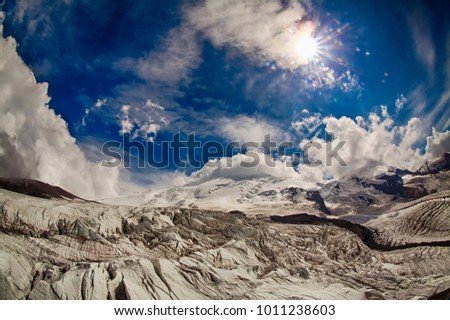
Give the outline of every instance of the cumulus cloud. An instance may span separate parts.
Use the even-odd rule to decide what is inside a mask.
[[[361,116],[354,120],[347,117],[336,118],[331,116],[323,119],[326,131],[333,133],[335,140],[331,148],[335,148],[340,141],[345,141],[345,145],[339,150],[340,157],[346,162],[347,166],[342,166],[334,159],[331,164],[312,168],[305,166],[299,169],[317,177],[328,176],[338,178],[349,175],[363,175],[370,176],[392,167],[415,170],[426,160],[418,148],[413,147],[424,139],[424,129],[419,118],[411,118],[406,125],[396,126],[387,112],[387,108],[382,108],[382,117],[372,112],[366,120]],[[327,159],[326,154],[325,141],[318,139],[314,140],[323,145],[322,149],[313,150],[315,158],[326,164]]]
[[[333,135],[335,140],[329,143],[329,150],[338,150],[339,155],[346,165],[341,165],[335,158],[327,162],[327,142],[317,137],[311,141],[320,143],[308,151],[308,159],[312,162],[321,161],[321,165],[314,165],[301,163],[296,167],[292,167],[292,158],[284,156],[275,158],[266,163],[265,157],[270,157],[257,150],[250,150],[251,154],[239,154],[229,158],[223,158],[218,162],[211,160],[209,164],[191,175],[183,179],[184,183],[193,185],[220,178],[237,180],[256,179],[268,177],[284,179],[289,178],[294,178],[304,182],[315,183],[322,183],[331,178],[340,178],[354,175],[371,177],[392,167],[413,170],[418,169],[427,159],[434,158],[444,152],[450,151],[450,131],[441,133],[433,129],[433,135],[425,139],[427,143],[425,155],[417,145],[424,143],[426,128],[419,118],[412,118],[404,125],[395,125],[386,108],[382,106],[380,115],[372,113],[366,118],[359,116],[355,119],[344,117],[337,118],[332,116],[324,118],[317,114],[311,122],[315,125],[319,123],[325,125],[325,130]],[[257,164],[249,168],[244,164],[254,162],[254,155],[258,158]],[[229,131],[238,136],[237,130],[241,126],[235,126]],[[310,140],[305,139],[299,145],[302,149]],[[342,149],[336,149],[341,141],[346,141]],[[308,128],[308,123],[304,125],[298,124],[301,128]],[[304,115],[310,114],[307,110],[303,110]],[[242,133],[245,137],[249,133]],[[253,121],[250,117],[247,121]]]
[[[428,137],[427,136],[426,156],[431,159],[437,157],[441,154],[445,152],[450,152],[450,131],[442,132],[438,132],[434,127],[432,130],[432,135]]]
[[[217,128],[218,133],[230,141],[235,141],[246,142],[248,141],[263,142],[266,134],[270,133],[271,139],[280,142],[289,140],[289,135],[284,131],[278,127],[269,123],[265,120],[243,115],[231,118],[224,118],[218,121]]]
[[[266,61],[271,60],[276,61],[279,67],[291,69],[307,64],[308,60],[298,54],[298,37],[300,33],[311,35],[315,29],[315,24],[310,21],[303,21],[305,10],[300,3],[293,1],[247,0],[239,0],[221,1],[207,0],[196,6],[189,8],[186,13],[187,20],[196,30],[200,30],[215,46],[231,46],[237,48],[256,61]]]
[[[16,52],[16,43],[14,39],[0,37],[0,108],[2,116],[0,120],[0,138],[2,151],[0,155],[0,175],[37,179],[63,188],[85,198],[92,198],[116,195],[119,173],[118,169],[104,168],[99,164],[88,161],[67,129],[67,123],[48,106],[50,99],[47,94],[47,83],[37,83],[31,71],[23,62]]]
[[[320,160],[322,164],[315,166],[300,164],[296,169],[287,164],[286,157],[275,159],[274,166],[267,166],[264,160],[265,155],[254,150],[261,162],[251,168],[242,167],[243,162],[251,162],[252,158],[247,155],[238,155],[232,158],[234,162],[232,166],[226,166],[228,158],[221,159],[221,167],[206,167],[193,174],[186,183],[199,183],[222,177],[236,180],[247,179],[255,179],[264,177],[287,178],[297,178],[303,181],[320,183],[330,178],[340,178],[353,175],[370,177],[378,173],[383,172],[391,167],[415,170],[427,160],[450,150],[450,131],[440,133],[433,129],[433,135],[427,138],[426,154],[421,153],[421,149],[414,147],[424,141],[425,129],[419,118],[411,118],[404,126],[394,125],[394,121],[389,115],[386,107],[381,109],[381,116],[371,112],[367,119],[360,116],[354,120],[347,117],[338,118],[334,117],[319,118],[317,115],[312,122],[315,126],[319,123],[324,124],[327,132],[333,133],[336,141],[330,142],[330,149],[336,149],[340,141],[346,141],[345,145],[337,152],[347,165],[343,166],[331,158],[331,163],[327,163],[327,143],[322,139],[314,137],[313,141],[319,143],[320,147],[311,149],[308,153],[308,159],[313,162]],[[309,141],[305,139],[300,143],[300,147],[304,147]]]
[[[348,167],[342,167],[334,165],[330,170],[334,176],[341,176],[358,169],[363,168],[370,170],[377,169],[377,166],[392,166],[413,169],[421,163],[421,159],[418,153],[412,150],[400,147],[395,144],[397,127],[393,127],[393,121],[389,118],[382,119],[374,114],[370,114],[367,127],[362,127],[358,125],[351,119],[344,117],[339,119],[333,118],[326,119],[326,130],[333,133],[337,139],[347,141],[346,145],[342,151],[342,158],[348,163]],[[400,136],[400,142],[404,137]]]
[[[212,160],[205,166],[201,169],[195,172],[185,180],[187,184],[194,185],[219,178],[230,179],[237,181],[263,178],[267,177],[284,179],[287,178],[299,178],[300,176],[293,167],[286,164],[284,159],[279,159],[275,160],[270,158],[266,161],[265,158],[270,156],[254,150],[244,154],[238,154],[230,158],[224,158],[220,160],[220,164],[218,167],[216,161]],[[255,164],[250,167],[247,166],[250,164]],[[273,165],[268,165],[268,163],[273,163]]]
[[[133,107],[129,105],[123,105],[118,116],[121,129],[120,129],[119,133],[123,135],[126,134],[131,134],[133,139],[139,137],[149,142],[153,142],[156,135],[168,122],[166,113],[164,112],[164,108],[158,104],[148,99],[144,104],[136,107]]]

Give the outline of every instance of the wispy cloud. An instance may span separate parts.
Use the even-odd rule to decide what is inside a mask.
[[[291,123],[294,130],[303,138],[307,138],[317,130],[322,124],[322,115],[319,113],[310,113],[307,109],[303,109],[300,114],[297,120]]]
[[[152,100],[148,100],[142,105],[132,107],[129,105],[123,105],[119,114],[118,115],[120,127],[119,133],[123,135],[126,134],[131,134],[133,139],[138,137],[149,142],[153,142],[159,130],[168,124],[167,114],[165,112],[164,108],[158,104],[151,101]]]
[[[188,7],[186,14],[187,19],[192,26],[203,33],[217,47],[228,46],[237,48],[251,58],[258,62],[265,62],[269,60],[276,61],[281,68],[292,69],[308,62],[300,59],[296,49],[296,34],[299,28],[310,28],[310,32],[314,31],[315,25],[311,21],[307,22],[302,21],[306,11],[300,3],[263,0],[242,0],[220,1],[207,0],[196,6]]]
[[[91,112],[95,112],[107,105],[107,99],[97,99],[97,100],[90,108],[86,108],[82,119],[81,124],[82,127],[86,127],[87,123],[86,122],[87,119],[91,113]]]
[[[450,127],[450,31],[447,31],[446,61],[445,65],[444,72],[446,76],[445,87],[444,91],[434,111],[441,118],[439,119],[436,127],[446,129]]]
[[[411,29],[412,35],[413,40],[415,45],[415,52],[418,59],[422,64],[427,74],[430,81],[435,82],[436,52],[435,46],[432,39],[432,33],[430,29],[430,17],[424,9],[418,8],[408,16],[408,22]]]
[[[421,117],[423,125],[430,129],[434,125],[440,130],[445,130],[449,128],[450,124],[450,60],[450,33],[447,31],[443,33],[439,33],[433,32],[432,28],[439,17],[438,13],[429,11],[428,7],[420,6],[407,16],[408,23],[410,27],[416,56],[418,60],[422,65],[426,73],[427,77],[422,80],[408,95],[408,109],[411,109],[414,116]],[[401,95],[395,105],[403,107]],[[449,26],[448,22],[443,22],[445,26]],[[447,46],[440,46],[444,42]]]
[[[2,38],[3,34],[3,26],[5,15],[3,11],[0,11],[0,35]]]
[[[183,24],[181,26],[171,29],[162,42],[160,48],[150,52],[139,58],[125,58],[120,60],[115,63],[115,67],[122,71],[130,71],[137,75],[140,79],[153,83],[158,83],[162,86],[172,85],[176,85],[181,81],[188,81],[190,72],[200,64],[201,58],[200,46],[196,38],[195,32],[189,25]]]
[[[445,62],[442,69],[436,74],[445,77],[439,85],[432,82],[425,82],[419,85],[410,95],[412,97],[413,107],[413,112],[415,116],[421,116],[423,123],[429,127],[434,126],[440,130],[447,130],[450,126],[450,32],[448,32],[445,38],[446,44],[445,51],[440,52],[440,59]]]

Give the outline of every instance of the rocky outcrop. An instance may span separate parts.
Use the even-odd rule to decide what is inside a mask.
[[[59,187],[53,186],[43,182],[31,179],[14,178],[10,178],[0,177],[0,188],[2,189],[9,190],[14,192],[41,198],[50,199],[54,198],[57,199],[81,199]]]
[[[409,186],[404,186],[401,194],[403,197],[417,199],[427,195],[428,193],[426,189],[423,186],[419,185],[413,185]]]
[[[429,161],[422,165],[415,173],[418,174],[422,175],[431,174],[435,174],[439,172],[449,170],[450,168],[450,152],[445,152],[447,153],[444,153],[439,157],[431,161]]]
[[[313,201],[314,202],[318,205],[318,209],[322,212],[328,215],[332,214],[326,206],[324,200],[320,194],[320,192],[318,191],[314,191],[310,190],[312,191],[307,191],[306,196],[307,200]]]
[[[401,177],[399,175],[395,174],[384,173],[382,174],[375,177],[376,181],[369,184],[377,190],[381,191],[386,194],[393,195],[397,195],[402,194],[403,190],[403,181]]]

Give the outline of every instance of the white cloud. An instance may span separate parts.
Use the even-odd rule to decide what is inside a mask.
[[[206,0],[195,6],[187,6],[185,12],[186,25],[190,26],[211,41],[214,46],[236,48],[248,57],[255,63],[271,63],[273,69],[297,70],[309,81],[304,85],[313,90],[323,88],[338,88],[345,92],[358,92],[362,90],[358,77],[349,71],[339,74],[325,64],[321,56],[326,51],[328,35],[316,34],[318,23],[306,17],[311,7],[306,0],[301,3],[297,1],[247,0],[236,0],[224,1]],[[321,38],[324,42],[320,44],[321,48],[312,65],[310,58],[305,56],[299,44],[304,37]],[[252,78],[249,82],[256,82]]]
[[[189,73],[201,63],[201,55],[200,48],[195,36],[195,31],[188,25],[181,25],[181,26],[171,29],[163,41],[159,50],[151,52],[137,59],[131,58],[122,59],[115,64],[115,67],[121,70],[131,71],[142,79],[154,84],[171,85],[175,85],[184,80],[189,82]]]
[[[86,120],[91,113],[92,112],[94,112],[100,109],[107,104],[107,99],[97,99],[96,103],[92,106],[90,108],[86,108],[82,119],[81,126],[85,127],[87,125]]]
[[[180,89],[181,86],[186,85],[191,81],[191,72],[197,68],[202,61],[202,56],[201,47],[197,38],[195,30],[189,25],[182,22],[179,26],[172,29],[162,39],[157,48],[138,57],[129,57],[120,59],[113,64],[113,67],[120,72],[128,72],[139,78],[139,81],[130,81],[121,85],[116,86],[112,90],[117,98],[115,100],[119,105],[128,104],[133,106],[132,113],[136,112],[146,117],[143,111],[133,109],[143,109],[139,105],[149,96],[163,105],[178,106],[177,97],[184,96],[184,94]],[[152,137],[156,128],[158,129],[156,124],[147,125],[143,123],[144,128],[139,135],[145,135],[146,130]],[[169,120],[170,116],[166,113],[165,120]],[[139,121],[135,121],[136,126]],[[179,112],[183,110],[176,110]]]
[[[432,130],[432,136],[427,137],[427,139],[426,154],[427,158],[433,158],[437,157],[443,153],[446,152],[450,152],[450,131],[440,132],[438,132],[434,127]]]
[[[326,126],[325,130],[334,134],[336,140],[332,143],[335,147],[339,141],[346,141],[345,145],[340,149],[339,154],[348,166],[341,166],[334,159],[331,166],[321,166],[317,168],[301,167],[300,172],[303,170],[317,176],[331,175],[336,178],[354,174],[370,176],[391,167],[414,170],[424,162],[425,158],[420,154],[420,150],[414,147],[424,136],[424,129],[419,118],[411,118],[405,126],[395,126],[393,121],[387,113],[387,109],[383,109],[383,119],[373,113],[366,119],[359,117],[355,120],[345,117],[338,118],[330,117],[323,119]],[[325,142],[321,139],[314,139],[323,145],[323,149],[315,150],[315,157],[326,164]]]
[[[22,41],[31,41],[35,37],[43,42],[55,36],[54,31],[57,26],[53,18],[56,16],[52,14],[57,12],[57,16],[60,22],[63,23],[67,27],[65,31],[66,34],[70,34],[70,28],[66,22],[73,13],[72,8],[73,0],[54,1],[42,0],[16,0],[11,11],[14,22],[20,24],[26,28],[26,35]],[[43,8],[45,8],[45,13],[43,13]],[[41,62],[45,64],[45,60]]]
[[[167,116],[163,107],[156,103],[148,99],[144,104],[136,107],[133,107],[129,105],[123,105],[118,116],[119,122],[121,128],[119,132],[121,134],[131,134],[132,138],[136,138],[139,137],[147,141],[152,142],[159,131],[168,123]]]
[[[131,107],[132,106],[127,105],[123,105],[121,109],[121,111],[119,115],[120,123],[121,128],[119,132],[123,135],[124,134],[129,134],[132,130],[134,126],[134,125],[130,119],[129,115],[129,111]]]
[[[407,150],[411,149],[418,143],[422,141],[425,137],[425,127],[420,119],[416,117],[411,118],[405,126],[401,126],[397,129],[401,138],[401,142],[399,144],[399,148],[402,150]]]
[[[402,109],[407,102],[408,101],[406,97],[402,94],[400,94],[396,100],[395,102],[396,110],[398,111]]]
[[[319,127],[322,123],[322,117],[320,113],[310,113],[307,109],[303,109],[298,120],[291,123],[292,126],[297,133],[304,137],[306,137],[315,132]]]
[[[329,117],[323,119],[327,132],[332,132],[336,140],[331,143],[334,149],[340,141],[346,141],[344,147],[338,153],[349,166],[340,166],[334,159],[329,167],[326,162],[326,144],[324,140],[317,138],[312,140],[321,144],[322,148],[310,149],[309,156],[310,161],[321,160],[323,165],[315,166],[300,164],[297,168],[293,168],[288,157],[268,158],[272,164],[268,165],[264,159],[268,156],[258,150],[251,150],[245,154],[238,154],[230,158],[221,158],[218,166],[216,160],[211,160],[207,165],[188,176],[181,172],[163,175],[164,184],[177,185],[197,185],[212,180],[222,178],[238,181],[265,178],[294,179],[299,182],[313,183],[322,183],[330,178],[340,178],[353,175],[371,177],[378,173],[384,172],[391,167],[414,170],[418,169],[427,159],[434,158],[442,153],[450,150],[450,131],[440,133],[433,129],[433,135],[427,138],[426,154],[422,155],[419,149],[413,149],[415,144],[423,141],[424,129],[419,118],[411,118],[405,126],[395,126],[389,115],[382,118],[372,112],[367,119],[359,116],[357,121],[346,117],[337,118]],[[244,163],[250,163],[254,161],[255,157],[259,159],[257,164],[251,167],[245,167]],[[309,140],[303,140],[299,146],[304,147]]]
[[[2,116],[0,120],[0,139],[4,155],[0,156],[0,175],[30,178],[37,179],[61,187],[82,197],[91,198],[110,196],[116,194],[119,173],[118,169],[105,168],[96,163],[88,161],[68,131],[66,122],[48,106],[50,99],[47,94],[47,83],[37,83],[31,71],[23,62],[16,52],[16,41],[11,38],[5,39],[1,36],[0,41],[0,108]]]
[[[150,100],[147,100],[145,103],[145,107],[149,108],[150,109],[164,110],[164,108],[158,104]]]
[[[5,16],[4,12],[0,11],[0,37],[3,37],[3,24]]]
[[[435,47],[432,39],[432,32],[429,27],[430,17],[426,14],[425,10],[417,9],[408,16],[408,22],[411,29],[412,35],[413,40],[415,45],[416,55],[418,59],[423,65],[424,68],[428,75],[430,81],[434,81],[435,77],[435,72],[436,56]]]
[[[432,113],[430,115],[432,118],[437,117],[438,123],[437,121],[436,127],[441,128],[450,128],[450,110],[449,106],[450,102],[450,34],[448,32],[446,42],[447,43],[446,50],[446,55],[445,72],[446,76],[445,87],[438,102],[434,108]]]
[[[450,108],[448,107],[450,102],[450,34],[449,32],[445,38],[441,40],[446,44],[446,54],[442,51],[438,53],[444,58],[445,62],[442,64],[443,68],[441,71],[446,77],[445,82],[443,82],[443,86],[436,86],[434,82],[436,65],[432,63],[427,71],[430,75],[428,81],[424,81],[416,86],[416,87],[412,92],[408,93],[408,109],[412,110],[415,117],[420,117],[423,123],[429,127],[433,126],[440,130],[447,130],[450,126]],[[431,41],[430,34],[426,35],[420,35],[428,40],[425,41]],[[425,48],[422,50],[434,50],[433,48]],[[423,43],[420,45],[428,45],[427,43]]]
[[[386,118],[389,117],[388,110],[387,106],[381,105],[382,115],[385,119]]]
[[[272,141],[276,141],[281,142],[286,141],[290,138],[288,134],[279,128],[271,124],[264,120],[242,115],[232,118],[225,118],[218,121],[217,128],[218,133],[230,141],[240,141],[241,143],[249,141],[254,141],[259,143],[264,141],[264,136],[268,133],[270,133]]]
[[[230,158],[222,158],[219,166],[215,166],[216,162],[210,159],[210,163],[194,173],[186,179],[186,182],[192,185],[198,184],[215,179],[220,178],[232,179],[236,181],[256,179],[265,177],[282,178],[300,178],[300,175],[296,172],[294,168],[287,166],[283,160],[279,159],[275,161],[270,158],[268,158],[267,163],[264,157],[271,157],[253,149],[251,156],[249,153],[245,154],[237,154]],[[253,167],[244,167],[250,163],[254,163],[256,156],[259,160]],[[267,165],[272,162],[274,165]]]
[[[155,169],[148,172],[144,177],[144,181],[142,181],[143,176],[141,172],[135,172],[133,173],[129,172],[129,179],[130,183],[136,184],[137,181],[142,183],[145,188],[156,188],[160,189],[163,188],[167,188],[179,186],[183,186],[189,182],[189,178],[184,171],[176,170],[178,171],[171,171],[159,170]]]
[[[94,107],[99,108],[100,108],[106,105],[107,103],[107,99],[97,99],[96,104],[95,102]]]
[[[358,76],[352,73],[348,70],[343,73],[339,75],[335,70],[327,66],[324,62],[320,61],[317,64],[303,72],[306,80],[308,80],[307,84],[307,88],[311,90],[326,89],[338,89],[346,93],[361,93],[363,90],[363,85],[360,81]]]
[[[433,129],[433,135],[427,138],[426,154],[422,153],[419,148],[415,147],[424,141],[426,129],[419,118],[412,118],[404,125],[395,125],[393,120],[389,115],[386,107],[381,107],[382,117],[372,112],[366,119],[359,115],[355,120],[346,117],[336,118],[332,116],[324,118],[317,115],[311,123],[320,123],[325,125],[325,130],[334,135],[335,139],[331,144],[332,149],[336,147],[340,141],[346,141],[345,145],[338,152],[340,157],[346,162],[347,166],[342,166],[333,158],[331,165],[327,163],[326,142],[322,139],[314,137],[312,141],[319,143],[321,147],[310,149],[308,153],[310,161],[320,160],[322,164],[318,166],[300,164],[297,169],[287,164],[287,157],[281,157],[273,160],[275,166],[268,166],[264,160],[265,155],[259,151],[251,150],[259,157],[259,163],[251,168],[242,167],[243,162],[252,162],[253,158],[248,155],[239,154],[231,158],[221,158],[219,167],[215,167],[212,159],[210,165],[203,168],[186,178],[185,183],[196,184],[219,178],[226,178],[235,180],[256,179],[265,177],[286,178],[293,178],[312,183],[321,183],[330,178],[340,178],[353,175],[371,177],[377,173],[384,172],[391,167],[413,170],[418,169],[427,159],[436,157],[442,153],[450,151],[450,131],[440,133]],[[234,122],[230,119],[226,127],[231,138],[244,137],[253,137],[258,141],[268,127],[257,123],[253,118],[244,117]],[[305,139],[298,145],[302,148],[310,141]],[[244,131],[256,127],[260,127],[253,133]],[[307,124],[303,125],[299,124],[301,128],[306,128]],[[308,115],[306,108],[302,113]]]
[[[351,73],[350,70],[348,70],[344,73],[337,79],[336,84],[342,91],[347,93],[352,92],[361,92],[363,89],[361,83],[360,85],[359,77],[356,75]]]
[[[302,58],[298,51],[298,36],[300,32],[311,34],[316,27],[314,23],[302,21],[306,10],[297,2],[286,2],[267,0],[235,0],[223,1],[207,0],[196,6],[187,8],[186,15],[188,23],[201,32],[216,46],[220,47],[225,45],[235,47],[256,61],[276,61],[278,66],[287,69],[293,69],[308,63],[307,59]]]

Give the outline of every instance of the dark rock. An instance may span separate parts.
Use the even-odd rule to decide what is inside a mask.
[[[310,190],[306,193],[307,200],[313,201],[317,203],[319,207],[319,210],[328,215],[330,215],[332,214],[326,206],[324,200],[320,194],[320,191]]]
[[[417,199],[427,195],[428,194],[426,190],[421,186],[406,186],[403,188],[402,195],[402,196],[408,198],[412,198]]]
[[[360,200],[364,203],[366,207],[371,205],[376,201],[373,199],[365,196],[359,195],[358,197],[359,201]]]
[[[233,210],[228,212],[229,214],[237,217],[242,218],[246,217],[245,213],[239,210]]]
[[[59,187],[55,186],[35,180],[31,179],[13,178],[0,178],[0,188],[14,192],[23,194],[35,197],[49,199],[55,198],[56,199],[82,199]]]
[[[422,175],[429,174],[435,174],[441,171],[445,171],[450,169],[450,152],[446,152],[436,159],[432,161],[428,161],[423,165],[416,171],[416,174]]]
[[[363,242],[369,246],[372,246],[374,231],[364,226],[348,221],[339,219],[325,218],[315,216],[302,213],[300,214],[289,215],[283,216],[270,216],[270,219],[275,222],[287,224],[298,224],[321,225],[326,225],[335,226],[341,228],[346,229],[357,235]]]
[[[285,199],[293,201],[294,197],[303,192],[305,192],[305,190],[301,188],[297,187],[291,187],[281,190],[281,194]]]
[[[350,180],[354,182],[357,186],[360,186],[364,188],[368,188],[371,187],[371,184],[370,184],[363,179],[359,177],[355,177],[357,176],[353,177]]]
[[[401,176],[408,175],[412,175],[416,173],[414,172],[406,169],[402,169],[397,168],[393,169],[391,170],[393,171],[389,171],[397,175]]]
[[[307,269],[303,267],[300,267],[297,271],[298,276],[305,279],[309,279],[309,273]]]
[[[268,191],[264,191],[258,194],[260,196],[272,198],[276,196],[277,195],[277,191],[275,190],[266,190]]]
[[[401,177],[399,175],[395,174],[383,173],[383,174],[376,176],[376,179],[380,182],[376,182],[371,184],[375,189],[383,192],[384,193],[391,195],[398,195],[402,194],[403,188],[403,181]]]
[[[438,292],[437,292],[430,297],[429,296],[429,300],[450,300],[450,288],[448,288],[442,291]]]
[[[385,300],[385,298],[382,293],[379,292],[374,290],[370,290],[365,292],[365,296],[367,300]]]

